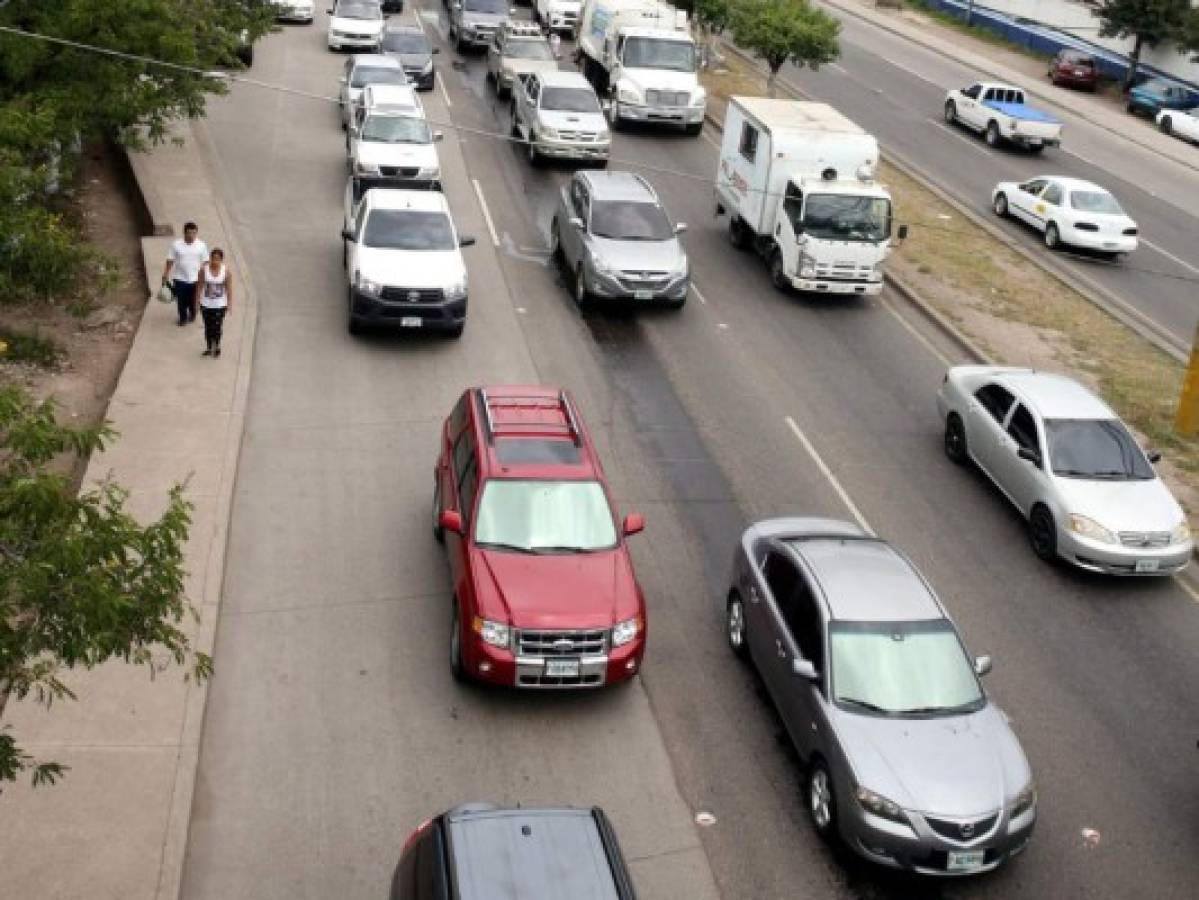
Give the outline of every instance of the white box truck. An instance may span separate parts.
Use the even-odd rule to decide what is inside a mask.
[[[892,205],[888,190],[874,179],[880,155],[876,139],[827,104],[777,99],[730,97],[716,178],[717,216],[728,212],[730,241],[739,249],[754,248],[768,261],[773,282],[778,289],[847,294],[878,294],[882,289],[882,267],[891,247]],[[906,235],[906,226],[899,226],[900,240]]]
[[[699,85],[697,71],[698,51],[690,32],[686,13],[661,0],[586,0],[582,9],[576,59],[601,98],[605,98],[610,125],[615,130],[627,121],[679,126],[691,134],[700,134],[706,106],[706,90]]]

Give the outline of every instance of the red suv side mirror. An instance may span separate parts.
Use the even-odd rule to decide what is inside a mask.
[[[460,535],[464,533],[463,522],[460,513],[454,510],[445,510],[441,512],[439,519],[439,524],[442,529]]]
[[[629,536],[637,534],[644,530],[645,522],[643,516],[637,513],[631,513],[625,517],[622,527],[624,535]]]

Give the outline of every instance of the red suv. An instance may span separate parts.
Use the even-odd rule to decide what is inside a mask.
[[[646,636],[645,603],[626,547],[626,538],[644,529],[643,518],[635,513],[617,522],[600,461],[567,392],[542,387],[478,387],[465,391],[443,426],[435,475],[433,523],[435,537],[446,543],[454,588],[450,652],[453,676],[527,688],[595,687],[629,678],[640,668]]]
[[[1052,59],[1049,65],[1048,76],[1054,85],[1063,85],[1095,91],[1098,84],[1098,73],[1094,57],[1078,50],[1062,49]]]

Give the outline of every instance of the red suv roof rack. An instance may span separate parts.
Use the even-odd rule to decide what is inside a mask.
[[[497,396],[489,396],[485,388],[479,388],[479,395],[481,402],[485,435],[488,444],[493,445],[497,432],[513,432],[527,436],[547,433],[564,434],[570,437],[575,446],[582,446],[582,435],[571,403],[565,391],[559,391],[556,396],[547,394],[501,394]],[[526,410],[552,410],[561,412],[563,422],[533,421],[501,417],[504,408]]]

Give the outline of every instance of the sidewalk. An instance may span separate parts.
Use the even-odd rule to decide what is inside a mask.
[[[904,10],[875,8],[873,0],[822,0],[825,5],[844,14],[854,16],[984,74],[1020,87],[1028,93],[1064,108],[1091,123],[1188,169],[1199,171],[1199,152],[1186,142],[1160,133],[1148,121],[1131,117],[1122,106],[1100,96],[1055,87],[1048,82],[1046,75],[1047,65],[1030,56],[979,41],[961,33],[944,28],[925,16]]]
[[[189,822],[206,689],[183,681],[183,671],[174,665],[152,678],[148,669],[117,662],[67,678],[79,701],[58,703],[49,711],[31,702],[9,704],[5,719],[30,754],[71,766],[58,785],[32,789],[27,777],[7,789],[0,804],[0,895],[16,898],[85,898],[123,900],[173,900],[177,896]],[[184,146],[165,145],[131,158],[158,236],[142,239],[148,281],[156,290],[169,244],[185,220],[195,220],[208,247],[221,246],[238,283],[234,309],[226,322],[222,359],[203,358],[202,324],[177,327],[174,306],[150,300],[108,410],[108,418],[119,435],[111,449],[91,460],[84,481],[90,485],[110,474],[130,491],[129,512],[147,519],[161,513],[170,485],[187,480],[186,496],[195,507],[186,556],[186,592],[201,614],[200,624],[185,622],[196,649],[211,653],[220,601],[226,537],[251,363],[256,308],[244,266],[215,193],[202,128],[183,125],[177,130]]]

